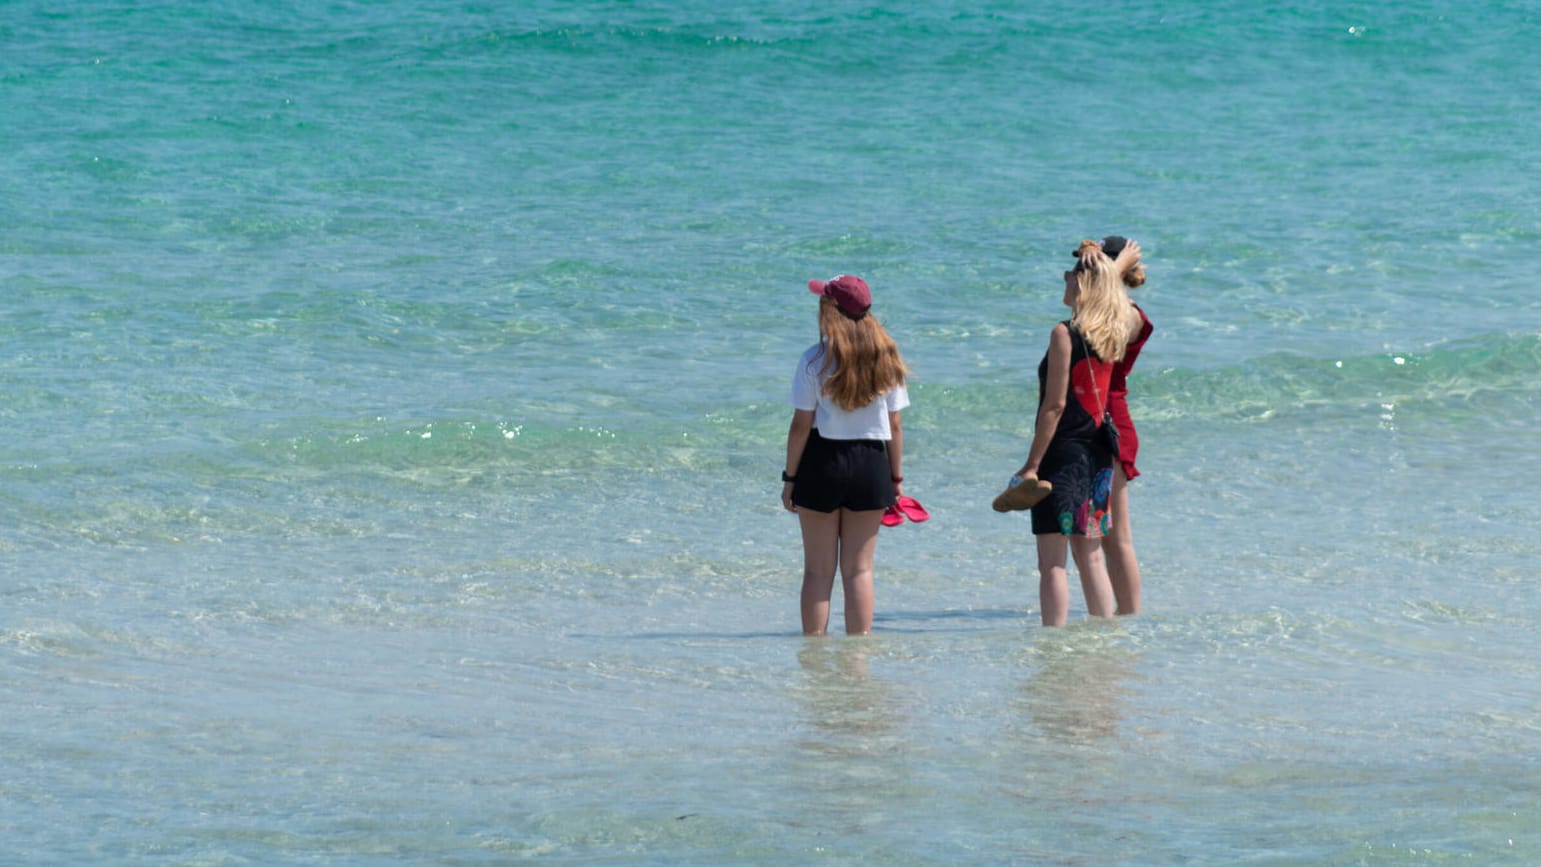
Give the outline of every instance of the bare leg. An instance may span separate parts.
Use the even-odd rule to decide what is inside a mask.
[[[871,632],[875,603],[873,567],[876,544],[881,524],[882,510],[850,511],[840,510],[839,550],[840,570],[843,584],[846,631],[848,635],[863,635]]]
[[[1066,537],[1059,534],[1045,534],[1035,536],[1037,546],[1038,564],[1040,579],[1040,603],[1042,614],[1043,626],[1063,626],[1067,620],[1069,599],[1067,577]]]
[[[1114,596],[1103,558],[1100,539],[1073,535],[1070,539],[1070,546],[1078,571],[1089,615],[1100,618],[1112,617],[1114,612]]]
[[[1112,512],[1112,526],[1102,543],[1108,573],[1117,605],[1116,613],[1120,615],[1138,614],[1140,607],[1141,576],[1132,538],[1132,526],[1129,507],[1128,480],[1120,463],[1115,462],[1113,482],[1110,497],[1110,508]]]
[[[840,512],[824,513],[801,508],[797,511],[802,532],[804,552],[804,569],[801,596],[801,616],[804,635],[822,635],[826,632],[834,580],[839,560]]]

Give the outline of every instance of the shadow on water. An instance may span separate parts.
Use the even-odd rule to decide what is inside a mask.
[[[608,640],[620,640],[624,641],[639,640],[695,640],[736,641],[766,639],[783,639],[803,637],[800,631],[717,632],[663,632],[641,633],[571,633],[570,637],[587,641]]]
[[[874,619],[874,631],[909,633],[952,631],[963,631],[987,624],[993,626],[1004,620],[1023,620],[1029,613],[1019,609],[992,609],[945,609],[937,611],[899,611],[876,615]]]
[[[937,611],[904,611],[881,613],[874,616],[874,632],[890,634],[917,634],[937,632],[960,632],[1009,620],[1023,620],[1030,613],[1017,609],[944,609]],[[587,633],[572,633],[571,637],[586,640],[612,639],[629,640],[720,640],[730,641],[766,639],[803,638],[802,633],[794,627],[783,631],[718,632],[708,631],[695,632],[681,631],[611,634]]]

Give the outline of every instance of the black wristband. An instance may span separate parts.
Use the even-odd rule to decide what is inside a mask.
[[[783,482],[788,483],[795,483],[797,477],[789,475],[784,469],[781,476]]]

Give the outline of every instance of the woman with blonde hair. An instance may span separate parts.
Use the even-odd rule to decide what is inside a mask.
[[[1068,617],[1067,544],[1075,560],[1090,616],[1107,618],[1114,614],[1114,598],[1099,539],[1112,527],[1109,509],[1115,446],[1108,435],[1107,402],[1112,371],[1141,322],[1121,284],[1121,263],[1107,257],[1096,241],[1083,241],[1076,252],[1077,265],[1064,273],[1063,303],[1072,310],[1072,317],[1055,325],[1039,369],[1039,404],[1028,458],[1016,476],[1035,485],[1039,479],[1050,483],[1053,489],[1032,507],[1032,529],[1036,539],[1043,625],[1062,626]]]
[[[809,290],[819,296],[819,341],[803,353],[795,373],[791,395],[794,411],[787,438],[782,505],[799,516],[805,552],[800,614],[805,635],[823,635],[827,629],[834,578],[838,568],[843,583],[846,634],[870,633],[874,607],[873,560],[883,512],[902,495],[902,431],[899,412],[909,404],[905,380],[908,371],[892,338],[870,312],[871,296],[867,284],[859,277],[842,275],[827,281],[810,281]]]

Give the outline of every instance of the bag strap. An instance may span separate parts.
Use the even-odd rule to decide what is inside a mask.
[[[1103,422],[1103,417],[1107,412],[1107,408],[1100,395],[1100,391],[1097,387],[1095,370],[1091,370],[1091,383],[1094,391],[1094,395],[1099,403],[1099,411],[1096,423],[1100,426]],[[1086,356],[1090,361],[1092,354],[1084,336],[1074,325],[1071,325],[1072,330],[1081,340]]]

